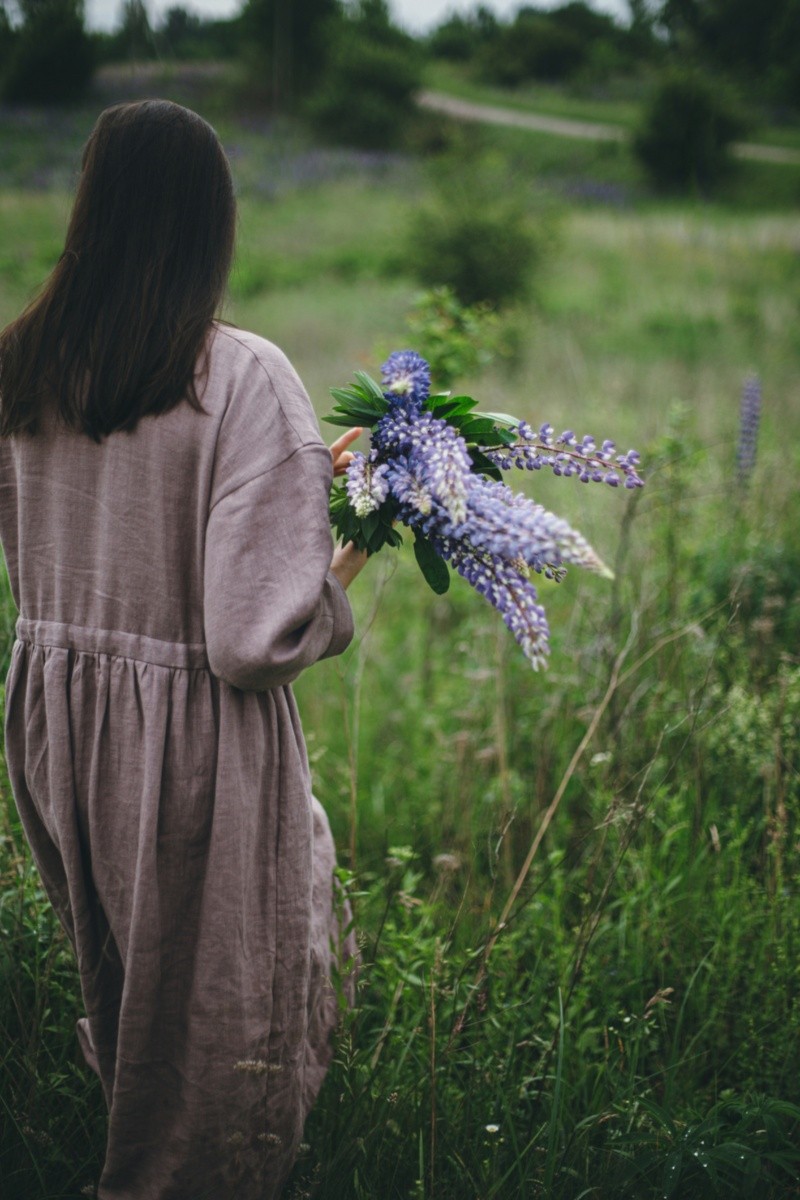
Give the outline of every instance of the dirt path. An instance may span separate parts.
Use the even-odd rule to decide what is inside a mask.
[[[469,101],[434,91],[422,91],[417,100],[422,107],[459,119],[522,128],[564,137],[598,141],[627,141],[630,134],[622,126],[545,115]],[[785,164],[800,165],[800,150],[752,143],[737,143],[733,148],[736,157]]]

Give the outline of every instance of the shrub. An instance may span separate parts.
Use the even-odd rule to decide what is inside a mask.
[[[411,342],[429,363],[432,377],[441,389],[450,389],[456,380],[474,376],[490,364],[497,353],[505,351],[498,316],[485,304],[466,306],[460,303],[450,287],[438,287],[423,293],[418,297],[407,319]]]
[[[24,24],[9,40],[7,58],[0,82],[0,94],[5,101],[47,103],[76,99],[84,92],[93,74],[95,62],[93,44],[84,26],[84,15],[81,0],[28,0],[22,7]]]
[[[267,99],[275,109],[292,109],[312,92],[326,63],[330,41],[340,20],[340,7],[337,0],[272,0],[248,0],[241,12],[240,32],[243,40],[242,55],[247,67],[251,94],[255,98]]]
[[[465,61],[473,56],[476,46],[476,39],[474,27],[467,19],[455,13],[434,30],[430,37],[429,48],[434,57],[456,61]]]
[[[561,80],[570,76],[583,66],[587,57],[587,47],[582,37],[571,28],[560,25],[550,17],[523,10],[512,24],[504,27],[496,39],[486,47],[482,60],[482,73],[488,80],[507,86],[514,86],[528,79]]]
[[[412,39],[391,25],[382,5],[365,5],[342,25],[319,83],[306,108],[309,118],[319,133],[338,142],[370,149],[390,149],[401,143],[415,114],[414,94],[421,82],[421,61],[418,48]]]
[[[728,96],[719,86],[693,70],[674,71],[663,78],[646,109],[642,125],[634,140],[634,150],[657,187],[663,190],[709,189],[727,172],[731,164],[730,149],[732,142],[744,132],[744,123]]]
[[[432,205],[421,210],[412,222],[409,257],[418,278],[424,285],[450,287],[462,305],[488,304],[496,308],[530,295],[533,271],[540,257],[540,241],[530,226],[523,200],[509,180],[498,179],[496,173],[478,163],[455,164],[451,176],[445,175],[437,181],[438,196]]]

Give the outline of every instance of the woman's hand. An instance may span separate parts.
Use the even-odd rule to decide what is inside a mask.
[[[331,571],[345,590],[363,568],[367,560],[367,553],[356,549],[352,541],[343,546],[337,546],[334,550],[331,566]],[[333,464],[334,476],[344,475],[354,455],[346,448],[363,433],[362,427],[355,427],[350,429],[333,443],[330,448]]]
[[[363,431],[362,427],[355,427],[350,429],[330,446],[330,450],[333,462],[334,476],[340,476],[345,473],[349,464],[353,457],[353,453],[347,450],[348,446],[360,436]]]
[[[367,561],[367,551],[358,551],[352,541],[345,545],[335,547],[330,570],[345,590],[363,568]]]

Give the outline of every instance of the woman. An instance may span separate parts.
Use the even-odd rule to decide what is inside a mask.
[[[307,758],[290,683],[305,667],[344,650],[353,633],[346,588],[365,561],[351,546],[333,551],[326,509],[332,465],[305,392],[287,359],[263,338],[215,323],[234,251],[235,203],[228,164],[214,131],[197,115],[170,102],[146,101],[104,111],[87,143],[65,250],[40,296],[0,337],[0,534],[20,615],[7,684],[6,741],[9,773],[19,812],[45,887],[76,951],[86,1012],[79,1031],[86,1058],[100,1075],[109,1111],[107,1155],[99,1187],[100,1200],[265,1200],[278,1195],[295,1156],[304,1118],[325,1073],[336,1006],[328,976],[333,849],[323,812],[312,804]],[[338,470],[344,469],[353,430],[332,448]]]

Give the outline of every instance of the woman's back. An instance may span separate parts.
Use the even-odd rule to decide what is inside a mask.
[[[317,446],[323,459],[325,452],[309,403],[293,369],[279,350],[261,338],[223,326],[215,326],[210,337],[207,383],[198,385],[205,414],[184,403],[157,417],[143,417],[133,432],[117,432],[99,442],[65,428],[53,415],[46,415],[36,436],[0,439],[0,530],[15,598],[25,621],[77,625],[91,632],[91,644],[114,646],[114,632],[195,648],[204,645],[204,548],[209,511],[223,494],[280,464],[304,445]]]
[[[266,1199],[277,1194],[294,1157],[304,1117],[324,1074],[335,1007],[326,979],[331,928],[331,840],[323,815],[313,805],[302,733],[288,683],[306,666],[345,647],[353,631],[347,598],[330,569],[332,545],[326,512],[332,465],[307,397],[285,356],[259,337],[215,324],[210,333],[206,380],[197,386],[204,413],[184,403],[96,442],[45,413],[36,434],[0,438],[0,533],[20,616],[7,687],[7,759],[15,799],[47,891],[76,948],[87,1017],[80,1031],[87,1058],[99,1071],[110,1110],[108,1154],[99,1193],[102,1200]],[[315,856],[321,853],[328,874],[314,886]]]

